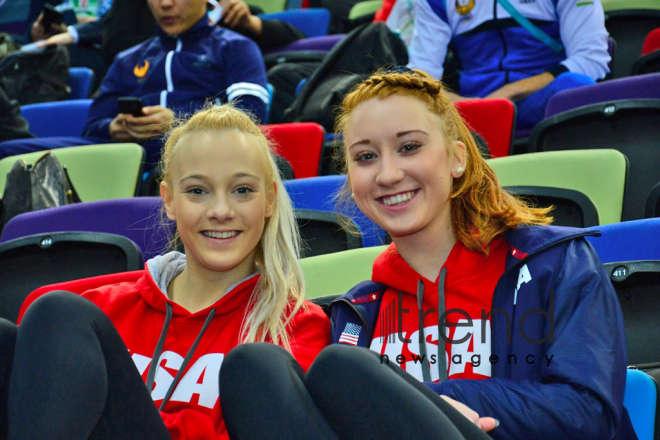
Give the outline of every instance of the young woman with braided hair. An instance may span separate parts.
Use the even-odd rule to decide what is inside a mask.
[[[272,438],[414,438],[475,439],[492,437],[505,439],[534,438],[591,439],[635,438],[628,416],[622,405],[626,372],[626,354],[621,311],[606,271],[584,237],[593,232],[549,226],[548,210],[529,207],[500,188],[496,175],[481,157],[470,133],[440,83],[421,71],[398,68],[372,75],[344,99],[336,130],[344,135],[344,158],[348,179],[339,200],[354,205],[391,235],[393,243],[374,261],[372,280],[360,284],[331,304],[334,344],[323,350],[305,375],[282,349],[264,346],[238,347],[226,358],[221,375],[221,401],[231,437],[255,440],[267,425]],[[245,373],[263,380],[236,387],[229,384]],[[270,414],[263,420],[248,422],[250,413]]]

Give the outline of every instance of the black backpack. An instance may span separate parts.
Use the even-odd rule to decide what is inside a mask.
[[[32,165],[28,165],[21,159],[17,160],[6,177],[6,183],[2,199],[0,201],[0,231],[8,221],[15,216],[22,213],[80,202],[81,201],[68,175],[67,171],[48,150]]]
[[[21,51],[14,52],[5,57],[0,64],[0,81],[10,100],[17,100],[20,105],[63,100],[67,99],[71,91],[69,84],[69,56],[65,46],[49,46],[43,50],[21,52]]]
[[[290,107],[286,112],[288,120],[292,122],[316,122],[322,125],[327,132],[333,132],[336,112],[344,97],[354,87],[376,71],[389,65],[405,65],[408,61],[407,49],[402,40],[381,22],[363,24],[353,30],[328,53],[320,65],[312,74],[303,86]]]

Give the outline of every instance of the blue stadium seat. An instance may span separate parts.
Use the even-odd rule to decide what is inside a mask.
[[[87,116],[92,99],[76,99],[74,100],[69,100],[25,105],[21,107],[21,114],[28,121],[30,132],[39,137],[70,136],[82,136]]]
[[[71,67],[69,70],[69,85],[71,89],[69,99],[75,100],[76,99],[86,99],[90,96],[92,83],[94,78],[94,73],[90,68],[84,67]]]
[[[592,230],[601,230],[602,237],[591,237],[587,238],[597,252],[600,259],[603,263],[608,263],[624,261],[647,260],[660,260],[660,218],[652,218],[591,227]]]
[[[336,205],[334,197],[337,192],[344,184],[346,180],[346,175],[331,175],[285,181],[284,185],[288,192],[293,204],[294,208],[298,210],[305,209],[319,210],[333,212],[337,212]],[[358,226],[362,234],[364,247],[379,246],[385,243],[386,239],[386,232],[365,216],[355,207],[355,209],[341,209],[339,213],[346,215],[354,221]]]
[[[649,364],[660,363],[660,327],[658,316],[660,308],[660,217],[605,225],[591,228],[601,231],[602,237],[588,237],[604,264],[614,287],[623,313],[628,355],[628,364],[647,369]]]
[[[273,20],[280,20],[290,24],[300,30],[308,37],[315,37],[327,35],[331,16],[329,11],[324,8],[310,8],[306,9],[286,10],[284,11],[257,15],[262,19]]]
[[[656,412],[658,403],[658,391],[657,384],[651,376],[639,370],[631,369],[627,369],[626,384],[624,396],[624,406],[628,411],[633,427],[639,440],[653,440],[654,438]]]

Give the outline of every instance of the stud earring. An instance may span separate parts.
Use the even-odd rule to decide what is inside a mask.
[[[351,197],[354,201],[355,197],[354,193],[351,193]]]
[[[464,170],[460,165],[456,170],[458,174],[462,174]]]

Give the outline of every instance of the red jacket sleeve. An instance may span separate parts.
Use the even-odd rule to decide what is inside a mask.
[[[292,354],[304,370],[307,371],[318,354],[322,349],[329,345],[331,338],[331,327],[329,319],[320,307],[306,300],[305,305],[306,309],[300,310],[293,319],[290,325],[291,329],[290,334],[290,342]]]

